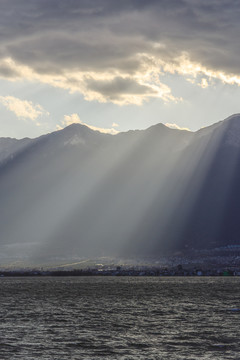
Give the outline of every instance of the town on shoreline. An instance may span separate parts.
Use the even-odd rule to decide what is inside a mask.
[[[0,264],[0,277],[29,276],[137,276],[232,276],[240,276],[240,246],[230,246],[221,248],[193,251],[166,256],[152,256],[143,258],[136,256],[128,259],[105,256],[90,258],[73,257],[69,259],[61,258],[50,258],[48,261],[40,259],[31,264],[27,259],[6,261],[2,260]]]
[[[153,277],[166,276],[240,276],[240,268],[216,268],[212,269],[192,268],[184,268],[181,264],[176,267],[172,268],[168,268],[146,267],[140,269],[134,267],[126,268],[119,266],[113,269],[95,268],[78,269],[66,270],[59,269],[51,270],[32,269],[16,270],[6,270],[0,271],[0,277],[6,277],[29,276],[132,276],[136,277],[141,276]]]

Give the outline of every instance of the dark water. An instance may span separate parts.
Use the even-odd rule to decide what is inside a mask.
[[[119,278],[82,277],[78,278],[0,278],[0,359],[20,359],[24,360],[43,359],[55,360],[74,359],[186,359],[240,359],[240,278]]]

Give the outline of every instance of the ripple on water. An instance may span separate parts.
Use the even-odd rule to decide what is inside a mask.
[[[239,344],[240,286],[237,278],[131,278],[77,278],[6,278],[0,279],[1,290],[0,295],[0,360],[31,360],[35,359],[48,360],[82,359],[86,360],[115,359],[123,360],[136,359],[140,360],[179,359],[239,359],[240,348]]]

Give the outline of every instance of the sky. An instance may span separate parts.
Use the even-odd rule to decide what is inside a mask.
[[[163,123],[170,127],[195,131],[239,112],[240,84],[240,1],[233,0],[80,0],[0,0],[0,137],[12,137],[16,138],[33,137],[61,129],[74,122],[85,124],[95,130],[113,134],[131,129],[144,129],[158,123]]]

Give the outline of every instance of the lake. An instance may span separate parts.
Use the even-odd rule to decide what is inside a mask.
[[[240,359],[240,278],[235,277],[106,277],[19,277],[17,278],[0,278],[0,360],[11,359],[33,360],[38,359],[49,360],[82,359],[86,360],[113,359],[127,360],[132,359],[152,360],[169,359]]]

